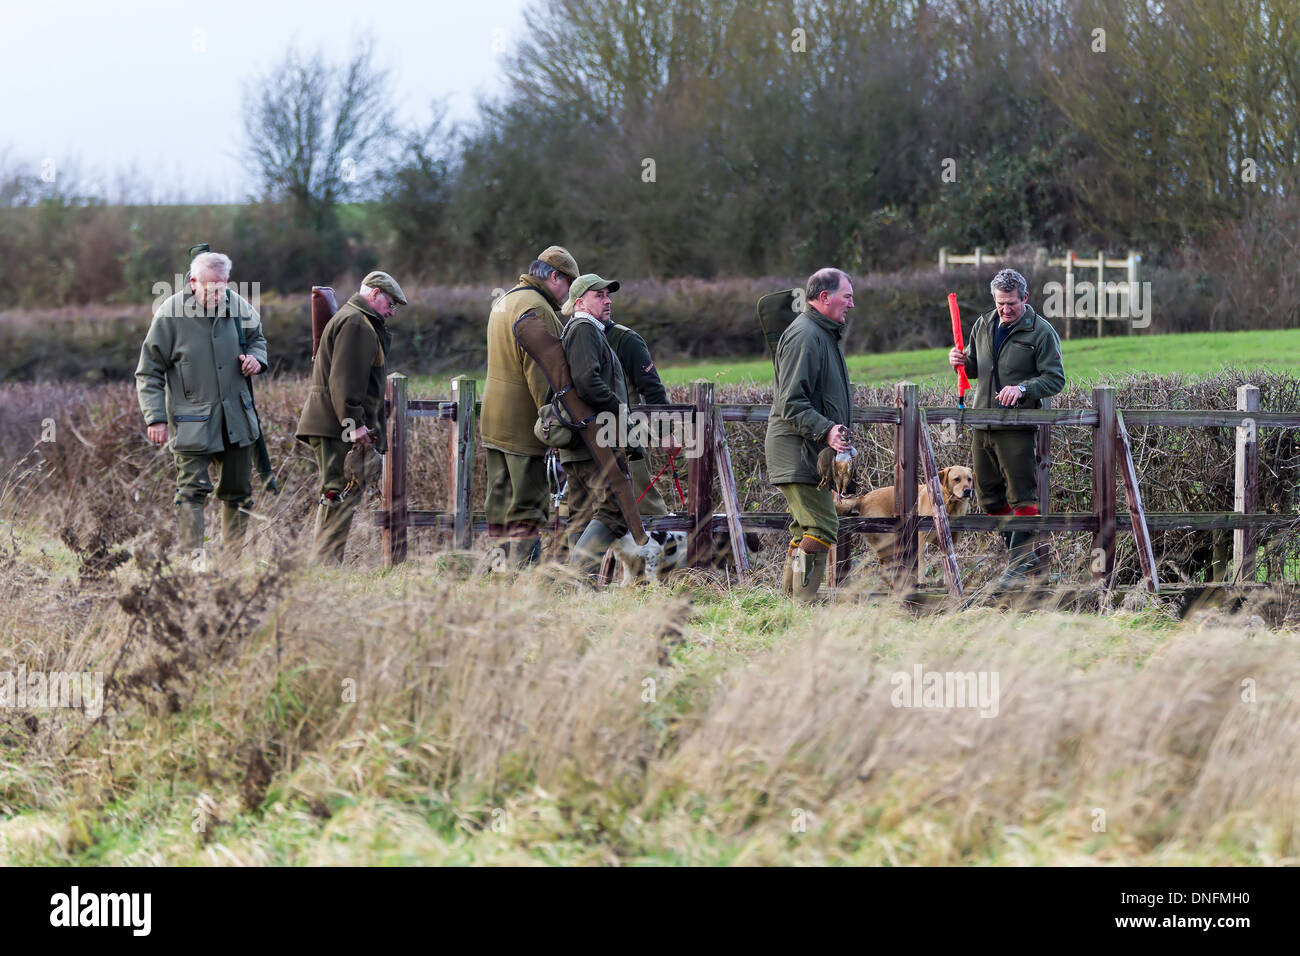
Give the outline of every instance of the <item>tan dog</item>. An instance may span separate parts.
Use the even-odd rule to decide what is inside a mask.
[[[963,516],[969,514],[974,498],[974,479],[972,470],[964,466],[949,466],[938,474],[946,512],[950,517]],[[894,486],[890,485],[856,498],[846,498],[836,503],[836,510],[841,516],[886,517],[895,516]],[[865,536],[876,553],[882,567],[893,563],[897,535],[892,534],[869,534]],[[918,534],[918,575],[923,580],[926,574],[926,552],[929,545],[937,542],[937,534],[932,531]],[[921,484],[918,490],[918,515],[933,516],[933,506],[928,484]]]

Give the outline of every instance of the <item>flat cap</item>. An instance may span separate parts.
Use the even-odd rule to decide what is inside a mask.
[[[575,259],[564,247],[553,245],[544,250],[536,257],[541,261],[551,266],[567,276],[571,280],[575,279],[580,273]]]
[[[382,271],[373,271],[364,278],[363,285],[379,289],[387,294],[397,303],[401,305],[408,305],[407,300],[400,286],[392,276]]]
[[[563,315],[572,315],[578,298],[590,290],[606,289],[611,293],[617,292],[620,287],[619,280],[606,280],[596,274],[585,274],[574,280],[571,285],[568,299],[562,309]]]

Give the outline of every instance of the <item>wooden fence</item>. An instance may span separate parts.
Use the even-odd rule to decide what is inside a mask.
[[[940,539],[946,585],[954,595],[964,591],[950,537],[953,531],[1092,532],[1092,577],[1109,588],[1114,580],[1116,536],[1121,532],[1133,534],[1146,585],[1157,592],[1160,586],[1151,543],[1150,532],[1174,530],[1233,530],[1234,537],[1233,580],[1254,580],[1259,532],[1300,523],[1300,515],[1258,515],[1258,433],[1261,428],[1300,427],[1300,414],[1259,412],[1257,386],[1239,386],[1236,410],[1117,409],[1112,387],[1093,388],[1091,408],[1021,410],[920,407],[914,383],[896,384],[893,405],[855,408],[853,423],[894,426],[896,517],[841,519],[840,538],[828,566],[828,585],[843,585],[855,535],[880,532],[902,534],[893,584],[901,590],[917,582],[917,533],[935,531]],[[455,549],[471,550],[475,534],[488,528],[484,515],[472,511],[478,404],[476,381],[462,376],[453,380],[451,401],[407,398],[407,378],[397,372],[388,376],[388,446],[383,475],[383,509],[374,516],[382,531],[384,565],[405,561],[409,528],[426,528],[450,535]],[[950,519],[940,505],[931,515],[918,514],[918,483],[931,482],[931,500],[942,503],[927,425],[959,426],[1020,424],[1037,426],[1038,516],[969,515]],[[742,582],[751,569],[742,531],[785,531],[789,524],[787,513],[742,512],[732,472],[725,428],[727,422],[766,422],[770,405],[715,403],[713,382],[693,382],[691,403],[633,407],[631,411],[688,413],[700,424],[704,453],[688,460],[688,512],[645,520],[646,527],[688,532],[688,565],[702,567],[712,554],[714,533],[728,534]],[[1138,427],[1236,427],[1234,512],[1148,513],[1144,510],[1127,430]],[[409,417],[432,417],[450,422],[451,483],[446,512],[411,511],[407,502],[407,426]],[[1050,430],[1054,424],[1092,428],[1093,512],[1074,514],[1049,514]],[[1115,473],[1118,467],[1128,503],[1124,513],[1118,512]],[[715,512],[715,481],[721,485],[722,513]]]
[[[1064,313],[1065,339],[1071,339],[1073,330],[1076,269],[1096,269],[1094,289],[1103,290],[1097,297],[1098,307],[1096,316],[1079,316],[1079,321],[1096,321],[1096,336],[1102,337],[1104,322],[1109,321],[1131,322],[1133,316],[1122,314],[1106,314],[1103,307],[1113,299],[1108,295],[1103,299],[1107,286],[1105,277],[1106,269],[1125,270],[1129,290],[1136,288],[1138,281],[1138,267],[1142,256],[1131,250],[1124,259],[1106,258],[1104,250],[1099,250],[1093,259],[1080,258],[1077,252],[1069,249],[1061,258],[1051,258],[1046,249],[1039,248],[1035,253],[1034,268],[1063,267],[1065,271],[1064,295],[1069,304]],[[973,255],[950,255],[945,247],[940,249],[938,259],[939,272],[945,272],[950,265],[972,265],[979,269],[986,263],[1009,262],[1011,256],[990,254],[977,246]],[[1131,331],[1132,325],[1127,325],[1125,331]]]

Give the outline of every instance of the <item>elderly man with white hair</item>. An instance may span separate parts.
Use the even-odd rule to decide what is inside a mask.
[[[312,446],[322,480],[315,525],[314,561],[342,563],[354,510],[367,483],[379,473],[379,456],[386,452],[385,364],[392,337],[385,323],[407,300],[397,282],[388,273],[376,271],[366,275],[358,292],[350,297],[325,326],[313,364],[310,391],[299,420],[296,437]]]
[[[175,503],[178,510],[179,546],[192,552],[204,547],[204,503],[214,489],[209,470],[214,464],[217,472],[216,495],[223,503],[223,545],[230,550],[241,546],[252,498],[253,447],[260,434],[249,378],[268,368],[266,344],[259,316],[251,304],[227,287],[232,265],[229,256],[209,251],[193,258],[187,288],[175,293],[158,307],[142,346],[136,373],[138,397],[150,441],[162,446],[169,438],[178,473]]]

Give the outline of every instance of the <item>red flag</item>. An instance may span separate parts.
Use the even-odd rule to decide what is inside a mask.
[[[955,346],[959,349],[964,348],[962,329],[956,293],[949,293],[948,302]],[[964,394],[970,387],[964,366],[957,368],[959,379],[959,406],[964,407]]]

